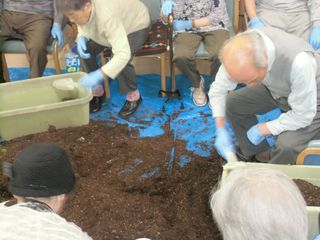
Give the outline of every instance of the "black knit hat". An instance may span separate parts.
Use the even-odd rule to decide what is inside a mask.
[[[75,177],[66,151],[58,145],[53,143],[35,143],[23,149],[12,166],[12,178],[9,183],[8,190],[13,194],[25,197],[50,197],[70,192],[74,188],[75,182]]]

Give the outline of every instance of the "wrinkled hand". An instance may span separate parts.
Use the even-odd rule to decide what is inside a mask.
[[[217,128],[216,131],[216,137],[214,145],[219,154],[220,155],[225,159],[227,160],[227,156],[229,152],[235,153],[235,148],[229,135],[226,129],[227,128]]]
[[[102,72],[99,68],[98,70],[91,72],[85,76],[79,79],[78,82],[79,85],[85,88],[90,88],[90,89],[94,88],[104,80],[104,77]]]
[[[320,48],[320,27],[313,27],[311,31],[311,33],[308,40],[309,44],[316,50]]]
[[[258,127],[258,124],[257,124],[253,126],[247,131],[247,136],[249,140],[252,144],[257,145],[261,143],[261,142],[267,137],[263,135],[260,131]]]
[[[188,20],[174,20],[173,23],[174,30],[177,31],[183,30],[192,29],[192,20],[190,19]]]
[[[172,14],[172,9],[176,6],[176,2],[175,4],[172,0],[166,0],[163,4],[161,10],[162,14],[166,16],[168,16],[171,12]]]
[[[54,39],[57,39],[58,43],[58,46],[61,47],[64,41],[64,34],[61,28],[61,25],[58,23],[54,23],[51,30],[51,34]]]
[[[91,54],[90,53],[86,53],[87,49],[87,45],[86,45],[88,41],[88,39],[87,38],[83,36],[79,36],[77,39],[77,50],[81,58],[85,59],[89,59],[91,56]]]
[[[263,22],[257,17],[254,17],[254,19],[253,17],[249,23],[249,26],[253,28],[258,28],[263,27],[265,26]]]

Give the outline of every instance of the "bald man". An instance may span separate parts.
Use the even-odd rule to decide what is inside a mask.
[[[298,153],[304,149],[309,141],[315,137],[320,131],[320,57],[306,41],[275,28],[264,27],[252,30],[236,35],[225,44],[220,53],[220,59],[222,63],[215,80],[212,84],[209,93],[209,97],[216,123],[216,134],[215,147],[222,157],[226,158],[227,152],[235,152],[242,161],[256,161],[259,154],[269,152],[268,162],[279,164],[294,164]],[[263,123],[258,123],[256,114],[263,114],[275,108],[280,108],[282,112],[277,119]],[[237,151],[226,129],[226,118],[230,121],[238,144]],[[273,135],[278,137],[275,144],[271,149],[265,137]],[[238,83],[246,84],[245,87],[235,90]]]

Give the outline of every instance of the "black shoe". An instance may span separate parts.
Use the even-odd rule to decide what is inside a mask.
[[[250,162],[259,162],[255,157],[255,155],[250,156],[246,156],[241,150],[241,149],[237,147],[236,151],[236,155],[239,161]]]
[[[101,110],[103,101],[104,101],[104,97],[102,96],[98,97],[96,96],[95,95],[91,101],[90,101],[89,105],[89,109],[90,113],[95,113]]]
[[[124,104],[119,113],[120,117],[124,118],[132,114],[136,111],[142,100],[141,95],[140,98],[136,101],[130,101],[126,100],[125,104]]]

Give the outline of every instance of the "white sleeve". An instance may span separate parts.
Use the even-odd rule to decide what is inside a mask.
[[[212,111],[213,117],[221,117],[225,116],[225,104],[226,96],[228,92],[235,89],[237,85],[237,83],[232,80],[225,69],[223,65],[221,65],[217,74],[214,82],[211,84],[210,89],[208,94],[209,96],[210,105],[211,105],[213,110]]]
[[[315,58],[313,57],[311,53],[301,52],[303,53],[298,54],[293,63],[291,72],[290,76],[291,82],[291,92],[288,97],[288,103],[291,108],[288,112],[281,114],[279,118],[269,122],[267,122],[267,126],[273,135],[277,135],[285,131],[294,131],[298,129],[303,128],[310,125],[317,112],[317,95],[316,72],[317,67]]]

